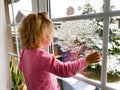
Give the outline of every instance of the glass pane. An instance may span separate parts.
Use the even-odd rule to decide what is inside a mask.
[[[54,41],[54,53],[57,58],[64,62],[71,61],[75,60],[82,57],[86,57],[84,56],[89,52],[94,50],[102,52],[102,40],[103,24],[103,20],[102,18],[98,18],[96,19],[81,20],[71,21],[61,22],[55,23],[56,31],[55,30]],[[89,66],[88,67],[87,69],[80,73],[89,78],[96,80],[100,80],[101,72],[101,62],[99,63],[93,64]]]
[[[108,80],[108,85],[112,87],[117,89],[118,90],[119,90],[120,80],[120,17],[111,17],[110,20],[111,21],[110,25],[110,29],[109,44],[109,49],[108,62],[107,66]]]
[[[59,17],[63,17],[73,15],[77,15],[86,14],[95,13],[102,12],[103,11],[102,6],[103,8],[103,0],[51,0],[51,17],[54,18]]]
[[[13,44],[13,48],[14,46],[13,51],[14,49],[14,54],[15,54],[19,55],[21,48],[21,46],[19,42],[18,33],[18,25],[14,26],[12,26],[11,29],[12,38]]]
[[[111,5],[111,10],[120,10],[120,5],[119,4],[120,0],[111,0],[110,4],[111,3],[110,7]]]
[[[22,18],[29,14],[32,10],[32,5],[31,0],[10,0],[9,6],[10,18],[12,25],[14,20],[14,23],[21,23],[19,22],[23,19]],[[15,1],[12,3],[10,2]]]
[[[9,49],[10,63],[10,76],[12,83],[11,81],[12,85],[12,89],[14,90],[18,90],[18,88],[24,81],[24,79],[21,72],[19,70],[17,66],[18,66],[19,58],[20,51],[21,49],[21,45],[20,45],[18,36],[17,32],[19,24],[17,23],[20,23],[22,19],[30,13],[31,13],[32,9],[32,5],[31,0],[5,0],[8,1],[8,5],[7,3],[6,6],[7,8],[5,9],[7,13],[6,14],[8,22],[7,20],[8,39],[9,43],[9,47],[10,51]],[[19,78],[16,77],[21,77]],[[19,83],[16,83],[17,82]]]

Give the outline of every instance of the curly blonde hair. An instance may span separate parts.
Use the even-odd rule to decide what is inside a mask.
[[[48,16],[48,13],[46,12],[40,12],[42,13],[39,13],[35,14],[37,13],[32,13],[25,17],[22,22],[18,29],[19,36],[21,43],[23,47],[24,49],[24,47],[30,49],[32,49],[40,47],[46,43],[46,42],[50,42],[52,38],[52,35],[54,30],[54,26],[51,20]]]

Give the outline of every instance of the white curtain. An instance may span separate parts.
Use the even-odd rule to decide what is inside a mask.
[[[9,66],[9,64],[8,55],[9,57],[8,52],[8,48],[7,33],[6,26],[5,15],[4,0],[0,0],[0,90],[10,90],[10,77],[9,73],[10,75],[9,69],[10,71]]]

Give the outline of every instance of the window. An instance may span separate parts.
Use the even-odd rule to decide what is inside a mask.
[[[120,7],[118,3],[120,0],[111,0],[110,3],[110,7],[112,7],[111,10],[113,10],[111,11],[120,10]]]
[[[22,19],[27,15],[32,12],[32,1],[30,0],[4,0],[5,2],[5,9],[6,13],[5,13],[7,25],[8,41],[9,45],[7,44],[9,48],[9,57],[8,57],[10,60],[9,65],[10,63],[10,74],[11,84],[12,86],[8,89],[11,90],[10,88],[12,88],[14,90],[18,90],[18,88],[24,81],[24,79],[21,72],[19,71],[18,66],[19,57],[21,50],[21,46],[19,42],[19,37],[17,32],[18,28],[19,25]]]
[[[9,51],[12,52],[17,55],[19,56],[21,47],[20,46],[18,37],[17,32],[17,31],[19,24],[23,18],[27,15],[32,12],[32,4],[31,0],[26,0],[28,1],[24,0],[9,0],[8,3],[8,7],[9,9],[8,10],[6,9],[8,12],[7,14],[9,15],[8,20],[9,18],[10,22],[8,22],[7,26],[11,32],[9,34],[11,35],[12,39],[11,44],[10,42],[12,50],[13,51]]]
[[[68,16],[72,16],[84,14],[96,13],[103,12],[102,10],[103,6],[103,0],[96,0],[98,1],[94,0],[73,0],[75,1],[71,0],[63,0],[57,1],[59,0],[54,1],[56,0],[51,0],[51,17],[54,18],[63,17]]]
[[[59,56],[59,54],[62,58],[62,61],[72,60],[83,56],[90,50],[97,50],[101,52],[102,54],[101,58],[102,60],[101,62],[97,64],[93,64],[89,66],[88,67],[85,71],[81,72],[80,73],[84,75],[84,79],[83,77],[73,77],[93,85],[102,89],[103,90],[114,90],[119,89],[120,77],[120,50],[120,33],[119,29],[120,21],[119,23],[120,13],[120,8],[118,4],[119,0],[98,0],[100,1],[92,0],[62,0],[58,1],[54,0],[50,0],[50,9],[51,17],[55,25],[56,31],[55,30],[54,43],[54,51],[55,55]]]
[[[42,11],[44,8],[48,10],[53,21],[55,25],[56,30],[53,43],[54,47],[54,54],[57,56],[61,55],[60,56],[62,61],[67,61],[68,59],[82,57],[90,50],[97,50],[101,52],[102,54],[101,58],[102,60],[100,63],[91,65],[84,71],[79,73],[84,75],[84,77],[78,76],[74,76],[77,80],[85,82],[103,90],[119,90],[120,78],[120,46],[120,8],[119,3],[118,5],[119,0],[36,0],[36,2],[33,0],[7,0],[10,1],[5,3],[6,8],[5,9],[7,13],[6,12],[7,31],[8,31],[10,59],[18,60],[19,59],[15,57],[18,57],[20,53],[21,47],[19,43],[19,41],[17,33],[17,29],[23,17],[30,13],[33,9],[36,11]],[[44,4],[41,4],[40,2],[43,2]],[[47,6],[43,5],[48,4]],[[71,52],[69,51],[74,50]],[[66,31],[66,33],[63,32]],[[34,5],[33,7],[31,6]]]

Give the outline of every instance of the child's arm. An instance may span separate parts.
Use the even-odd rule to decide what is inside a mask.
[[[85,57],[87,58],[82,58],[74,61],[72,62],[67,62],[65,63],[61,62],[58,60],[57,60],[53,55],[49,61],[49,64],[48,64],[46,69],[48,69],[46,70],[56,75],[63,77],[69,77],[74,75],[82,70],[84,70],[88,65],[89,64],[98,62],[100,58],[100,55],[98,53],[94,52],[95,53],[90,53],[90,54]]]
[[[85,59],[81,58],[81,59],[73,61],[74,62],[65,62],[65,63],[58,61],[60,60],[55,60],[53,63],[55,64],[52,64],[50,68],[50,72],[55,74],[56,75],[63,77],[70,77],[81,71],[85,69],[88,65]]]

